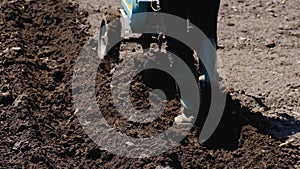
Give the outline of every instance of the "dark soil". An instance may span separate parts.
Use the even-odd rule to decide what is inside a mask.
[[[18,1],[2,1],[0,8],[0,76],[0,136],[0,164],[1,168],[165,168],[299,168],[299,146],[294,144],[286,144],[280,146],[288,140],[289,136],[299,131],[300,121],[288,114],[280,117],[270,117],[261,112],[253,112],[252,107],[244,103],[240,96],[246,94],[237,88],[230,89],[227,86],[227,100],[224,114],[220,124],[213,136],[203,144],[199,145],[197,139],[199,127],[195,126],[183,140],[177,146],[162,154],[153,157],[137,159],[121,157],[104,150],[96,144],[86,135],[76,115],[72,100],[72,81],[76,59],[91,35],[94,25],[88,22],[88,13],[72,3],[58,0],[30,1]],[[148,137],[163,131],[173,123],[173,119],[178,113],[179,103],[175,100],[169,101],[163,114],[159,120],[149,124],[139,124],[133,123],[118,114],[111,102],[110,84],[112,75],[108,63],[120,64],[114,60],[101,64],[97,73],[96,84],[97,100],[104,116],[110,125],[121,132],[133,137]],[[137,75],[132,83],[131,90],[133,101],[139,109],[148,108],[147,95],[148,90]],[[139,51],[139,45],[129,44],[124,44],[121,53],[132,52],[134,47]],[[102,6],[91,13],[101,13]],[[95,51],[91,50],[91,55],[95,55]],[[231,50],[225,45],[225,50]],[[283,130],[292,128],[295,130]],[[137,128],[144,130],[134,130]],[[267,103],[271,102],[270,98]]]

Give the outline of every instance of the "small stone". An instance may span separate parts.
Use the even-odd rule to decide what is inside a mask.
[[[132,147],[130,146],[134,146],[134,143],[128,141],[125,143],[126,145]]]
[[[21,47],[13,47],[10,49],[16,51],[21,50]]]
[[[218,44],[217,47],[217,49],[224,49],[226,47],[223,45]]]
[[[243,37],[239,37],[239,39],[243,41],[247,39],[248,38]]]
[[[274,48],[276,45],[274,41],[273,40],[268,42],[264,45],[269,48]]]
[[[22,142],[16,142],[13,146],[12,150],[13,149],[14,150],[18,150],[19,149]]]
[[[227,23],[227,26],[235,26],[235,24],[233,23]]]

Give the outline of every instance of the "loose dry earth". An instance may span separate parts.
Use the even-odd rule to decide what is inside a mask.
[[[224,116],[219,127],[211,139],[202,145],[197,144],[197,125],[177,146],[162,154],[148,158],[134,159],[117,156],[98,147],[85,133],[76,115],[72,100],[72,80],[74,72],[75,61],[89,39],[94,34],[103,15],[104,7],[110,5],[115,9],[120,6],[119,1],[80,1],[66,2],[61,0],[27,1],[4,1],[0,2],[0,84],[0,168],[161,168],[165,167],[180,168],[300,168],[299,148],[300,112],[299,99],[300,77],[299,26],[299,1],[267,1],[241,0],[233,2],[225,0],[221,4],[219,20],[219,43],[222,48],[218,49],[218,69],[222,78],[221,83],[228,95]],[[119,116],[111,102],[110,84],[112,76],[106,62],[99,66],[96,81],[96,87],[98,102],[103,114],[110,125],[122,132],[133,137],[147,137],[163,131],[173,122],[173,118],[178,112],[178,103],[174,100],[168,103],[161,120],[145,125],[128,122],[128,120]],[[139,98],[147,98],[136,91],[147,91],[137,76],[132,84],[132,93],[137,93]],[[140,50],[139,46],[135,44],[123,44],[121,54]],[[147,101],[136,105],[144,108],[148,106]],[[91,50],[90,55],[95,55],[95,51]]]

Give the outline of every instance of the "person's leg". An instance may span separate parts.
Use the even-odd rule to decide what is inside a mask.
[[[191,22],[199,28],[206,36],[209,40],[205,39],[203,41],[200,48],[197,50],[198,54],[201,58],[201,63],[202,63],[201,67],[200,74],[205,75],[205,82],[208,83],[214,82],[212,83],[218,82],[218,75],[216,69],[216,61],[217,54],[216,56],[217,38],[217,23],[220,1],[221,0],[208,0],[204,1],[201,1],[199,6],[195,5],[192,5],[190,9],[190,14]],[[210,77],[207,75],[210,74]],[[213,49],[210,48],[213,47]]]
[[[200,71],[194,64],[196,60],[190,60],[193,58],[193,54],[192,49],[190,52],[182,51],[182,53],[178,52],[178,53],[188,64],[193,71],[197,79],[200,74],[205,75],[205,80],[201,82],[199,87],[201,91],[200,92],[200,109],[195,111],[199,112],[196,124],[202,126],[206,118],[208,112],[210,108],[211,100],[211,87],[218,84],[218,74],[216,70],[216,61],[217,31],[217,20],[220,0],[204,0],[206,1],[201,1],[199,6],[195,1],[189,3],[187,12],[185,17],[189,19],[192,24],[196,26],[205,34],[206,38],[199,39],[199,48],[194,50],[197,50],[197,54],[200,58],[201,65],[200,66]],[[187,107],[183,113],[187,116],[194,115],[190,113],[194,111],[195,107],[199,104],[188,98],[183,98],[179,98],[184,101]],[[193,31],[193,27],[192,29],[189,31]],[[174,45],[176,49],[177,45]],[[183,48],[177,48],[178,50]],[[169,44],[172,45],[172,43]]]
[[[177,76],[181,77],[180,79],[189,90],[185,90],[185,96],[187,96],[188,97],[184,97],[180,91],[181,89],[177,85],[175,81],[174,80],[174,85],[175,85],[179,88],[177,89],[178,95],[178,99],[181,103],[184,108],[184,114],[188,117],[193,116],[193,117],[197,116],[198,110],[197,105],[199,105],[199,103],[195,98],[197,94],[195,92],[199,92],[199,85],[197,89],[195,89],[193,85],[194,83],[192,82],[196,82],[197,84],[198,79],[199,75],[198,74],[197,63],[195,59],[194,58],[194,51],[182,42],[179,40],[169,37],[167,37],[167,48],[166,48],[169,53],[169,57],[174,61],[172,70],[175,71]],[[183,74],[185,73],[180,71],[180,70],[183,65],[179,64],[177,60],[178,59],[179,59],[183,61],[185,65],[189,68],[193,76],[191,76],[188,74]],[[171,57],[176,57],[177,59],[174,59],[176,58]]]

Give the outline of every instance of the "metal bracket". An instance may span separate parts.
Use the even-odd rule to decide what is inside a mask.
[[[131,37],[132,33],[132,31],[130,25],[130,20],[126,14],[124,10],[125,9],[120,9],[121,15],[122,15],[121,20],[121,27],[122,25],[121,32],[121,37],[123,37],[125,39],[129,39]]]

